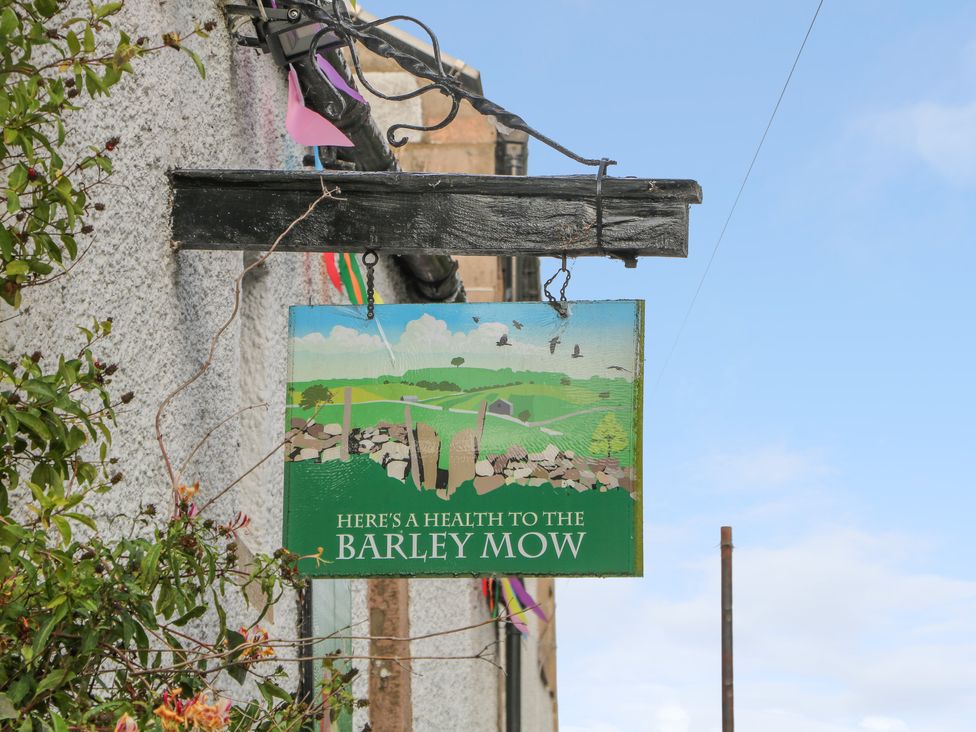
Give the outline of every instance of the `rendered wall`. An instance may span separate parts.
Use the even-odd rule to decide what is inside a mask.
[[[95,220],[95,244],[67,278],[24,294],[30,314],[0,324],[0,342],[6,352],[39,350],[52,355],[77,347],[77,326],[94,316],[114,318],[113,336],[104,347],[104,359],[120,363],[113,387],[117,395],[132,389],[137,398],[121,410],[113,447],[126,480],[103,501],[104,512],[136,512],[144,503],[169,504],[169,486],[153,432],[154,409],[169,391],[192,374],[204,360],[210,338],[232,310],[233,281],[247,263],[240,253],[174,252],[170,246],[166,170],[179,167],[295,169],[305,152],[284,134],[285,76],[268,57],[234,46],[216,7],[186,0],[128,0],[122,26],[152,37],[214,19],[219,26],[209,39],[191,41],[206,66],[207,80],[201,80],[187,55],[168,50],[138,63],[139,76],[120,85],[111,99],[94,102],[74,120],[78,145],[122,138],[114,156],[116,173],[97,197],[108,206]],[[178,465],[211,427],[238,410],[263,403],[219,429],[185,472],[185,482],[200,481],[204,501],[266,456],[282,438],[287,358],[287,305],[345,301],[324,279],[319,255],[277,254],[244,280],[240,314],[219,345],[211,371],[173,402],[163,423],[171,458]],[[413,730],[498,730],[501,680],[495,667],[478,660],[416,663],[412,689]],[[245,550],[271,552],[281,545],[282,455],[277,451],[215,505],[213,515],[222,518],[241,510],[253,520],[242,536]],[[474,580],[414,580],[409,585],[409,624],[414,635],[482,622],[488,616]],[[469,655],[496,640],[493,624],[475,631],[413,644],[414,655]],[[416,157],[411,166],[450,171],[488,155],[488,130],[472,145],[459,138],[445,138],[444,148],[457,163]],[[375,284],[388,303],[403,300],[408,292],[399,269],[381,259]],[[277,637],[295,637],[296,603],[286,597],[264,623]],[[534,709],[549,698],[535,668],[526,664],[523,696]],[[352,623],[368,620],[366,582],[352,583]],[[525,730],[553,729],[552,719],[535,712]],[[241,602],[229,613],[229,623],[248,624],[250,613]],[[358,731],[368,719],[368,711],[359,711],[354,722]],[[368,654],[368,643],[356,642],[353,654]],[[364,678],[354,685],[358,695],[367,692]],[[538,633],[525,642],[531,648]]]

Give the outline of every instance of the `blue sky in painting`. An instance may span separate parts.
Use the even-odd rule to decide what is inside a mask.
[[[547,341],[551,333],[568,333],[569,338],[596,340],[604,338],[630,340],[634,322],[634,307],[632,301],[615,302],[602,302],[595,306],[588,303],[573,303],[570,319],[551,317],[554,309],[516,303],[496,304],[466,303],[444,308],[428,304],[402,304],[377,306],[376,315],[387,335],[393,341],[399,340],[407,324],[427,313],[445,322],[451,332],[471,333],[483,322],[493,321],[502,322],[512,339]],[[320,307],[294,306],[292,310],[292,336],[301,337],[313,332],[328,333],[336,325],[359,328],[362,332],[374,332],[365,316],[365,307],[337,306]],[[545,332],[520,331],[512,324],[513,320],[526,323],[534,322]]]
[[[976,718],[976,567],[971,532],[976,509],[976,343],[973,336],[976,209],[976,3],[950,0],[930,4],[827,0],[714,264],[667,368],[664,363],[816,4],[804,2],[616,2],[538,0],[515,4],[379,0],[366,5],[374,12],[419,14],[438,33],[444,49],[482,71],[486,95],[581,154],[619,159],[611,174],[698,179],[706,202],[692,210],[689,259],[645,261],[634,271],[610,261],[578,261],[569,293],[574,298],[646,298],[645,579],[559,581],[559,713],[564,732],[712,732],[719,729],[718,526],[733,524],[736,544],[736,710],[740,728],[757,732],[972,732]],[[539,145],[532,145],[528,169],[535,175],[590,172]]]
[[[450,367],[452,358],[463,355],[467,367],[558,372],[581,378],[595,376],[631,379],[637,368],[637,304],[632,301],[591,303],[581,302],[569,304],[569,317],[561,318],[549,304],[533,303],[453,304],[449,306],[400,304],[376,306],[374,320],[367,320],[364,306],[296,306],[291,309],[292,380],[301,381],[330,377],[358,378],[400,374],[409,369]],[[553,349],[549,348],[552,339],[559,339]],[[504,336],[507,345],[498,346]],[[580,355],[573,355],[578,345]]]

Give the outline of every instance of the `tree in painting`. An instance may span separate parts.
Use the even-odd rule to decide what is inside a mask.
[[[456,367],[460,367],[465,361],[464,357],[457,356],[451,360],[451,364]]]
[[[601,453],[606,449],[606,457],[610,457],[612,452],[617,452],[626,448],[628,444],[627,435],[613,413],[608,412],[601,420],[593,434],[590,448],[593,453]]]
[[[302,396],[300,404],[301,408],[313,408],[322,404],[331,403],[333,396],[331,390],[324,386],[316,384],[308,387],[302,392]]]

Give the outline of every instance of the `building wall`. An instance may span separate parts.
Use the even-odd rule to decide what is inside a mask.
[[[185,30],[211,18],[221,21],[210,39],[191,41],[206,65],[207,79],[201,80],[187,55],[167,50],[138,63],[139,78],[126,80],[109,99],[94,102],[74,118],[78,146],[120,136],[111,186],[99,193],[108,208],[94,220],[96,244],[67,278],[24,294],[30,314],[0,324],[0,341],[7,352],[40,350],[48,355],[71,350],[78,341],[75,326],[93,316],[114,318],[113,336],[104,347],[105,360],[120,363],[113,387],[118,394],[132,389],[137,399],[120,411],[113,449],[126,480],[102,502],[106,511],[132,513],[145,503],[167,504],[170,491],[152,427],[156,407],[169,391],[191,375],[205,359],[209,340],[231,311],[234,280],[251,259],[240,253],[181,252],[171,249],[166,171],[177,167],[295,169],[305,152],[285,135],[286,79],[269,57],[235,46],[215,8],[188,1],[128,0],[122,25],[154,37],[167,30]],[[261,460],[282,438],[287,358],[287,306],[344,301],[326,281],[320,255],[278,253],[243,280],[241,312],[222,340],[209,373],[173,401],[163,422],[171,459],[178,465],[211,427],[242,408],[248,410],[219,429],[185,472],[185,482],[200,481],[204,501]],[[495,668],[484,661],[416,662],[411,682],[413,730],[498,730],[501,681]],[[273,552],[281,543],[282,455],[276,452],[214,506],[215,517],[228,517],[240,509],[253,518],[242,537],[244,551]],[[468,109],[451,129],[429,135],[400,154],[405,169],[494,171],[494,129]],[[475,580],[410,580],[407,593],[410,633],[421,634],[478,623],[487,617]],[[497,640],[491,624],[477,630],[412,644],[414,655],[472,655]],[[399,269],[382,257],[375,285],[389,303],[403,300],[408,292]],[[265,623],[278,638],[295,636],[297,616],[293,599],[285,597]],[[371,611],[366,582],[354,582],[351,589],[352,623],[369,620]],[[550,696],[533,669],[526,672],[524,697],[531,706]],[[237,602],[229,613],[229,622],[247,624],[253,612]],[[497,274],[497,264],[491,259],[488,274],[471,272],[472,291]],[[436,113],[428,94],[413,112],[425,120]],[[540,713],[539,722],[523,730],[553,729],[554,716]],[[369,689],[365,675],[354,687],[359,695]],[[359,712],[355,729],[361,729],[369,712]],[[361,656],[370,649],[360,641],[353,652]],[[541,635],[535,633],[526,644],[531,648]]]

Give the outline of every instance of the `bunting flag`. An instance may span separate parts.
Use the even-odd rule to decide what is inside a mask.
[[[315,111],[306,107],[295,68],[289,66],[288,79],[288,102],[285,120],[285,128],[294,141],[305,146],[317,146],[350,147],[354,144],[341,130]]]
[[[497,617],[501,614],[506,615],[508,620],[524,635],[528,634],[526,612],[531,611],[544,622],[548,622],[547,617],[526,589],[521,580],[517,576],[498,578],[485,578],[481,579],[482,593],[485,598],[492,617]]]
[[[358,305],[366,304],[367,293],[365,281],[361,272],[358,260],[355,255],[348,253],[337,253],[327,252],[322,255],[327,277],[337,291],[346,293],[350,303]],[[384,300],[380,294],[374,290],[374,303],[383,304]]]

